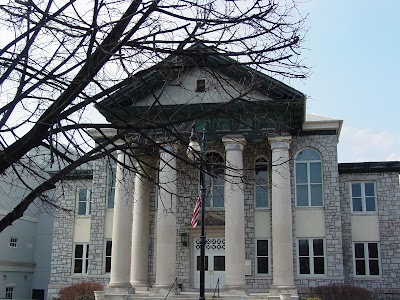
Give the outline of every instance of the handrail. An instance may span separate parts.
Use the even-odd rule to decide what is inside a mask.
[[[169,295],[170,292],[173,287],[177,281],[178,277],[176,277],[169,290],[165,298],[163,299],[166,300]]]
[[[213,298],[220,298],[220,293],[219,284],[220,278],[218,278],[216,286],[214,290],[214,293],[212,298],[215,299]],[[218,292],[218,296],[216,297],[215,294],[217,290]]]

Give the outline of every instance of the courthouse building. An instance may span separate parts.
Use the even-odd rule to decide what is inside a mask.
[[[199,171],[185,156],[193,116],[197,115],[197,130],[206,129],[207,192],[206,203],[206,289],[214,290],[218,285],[223,293],[247,296],[252,293],[264,293],[264,298],[277,299],[280,293],[289,293],[295,296],[302,288],[337,283],[394,291],[400,289],[400,231],[398,218],[400,214],[399,162],[338,163],[337,151],[342,121],[306,114],[306,97],[300,92],[274,79],[201,46],[197,46],[197,52],[187,57],[169,58],[155,67],[141,72],[142,81],[125,86],[99,104],[98,109],[111,123],[118,124],[122,120],[137,124],[151,118],[155,122],[165,123],[185,120],[175,126],[177,135],[184,138],[166,142],[167,132],[160,129],[154,139],[159,145],[148,146],[148,151],[134,153],[140,159],[133,162],[125,151],[115,152],[115,159],[102,159],[95,161],[90,169],[76,173],[68,180],[72,193],[66,193],[62,205],[76,214],[61,211],[55,216],[49,296],[56,296],[60,288],[77,282],[92,281],[103,283],[107,288],[107,293],[140,293],[152,299],[178,287],[183,291],[199,291],[199,226],[192,228],[190,221],[199,189]],[[104,137],[93,133],[93,138],[100,144]],[[134,174],[126,170],[133,166],[138,171]],[[116,133],[110,129],[106,134],[111,137]]]

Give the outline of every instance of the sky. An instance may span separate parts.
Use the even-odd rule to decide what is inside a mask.
[[[343,120],[343,124],[338,147],[339,162],[387,161],[394,160],[400,161],[400,15],[400,0],[373,1],[369,0],[304,0],[298,7],[303,15],[308,14],[306,24],[308,29],[304,46],[307,50],[303,51],[306,64],[312,68],[309,78],[302,80],[291,80],[289,84],[307,95],[307,113]]]

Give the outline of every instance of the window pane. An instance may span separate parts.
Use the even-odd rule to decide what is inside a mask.
[[[87,201],[88,199],[88,189],[79,189],[79,201]]]
[[[370,260],[369,263],[369,267],[370,275],[379,275],[379,265],[378,260]]]
[[[322,256],[324,255],[323,246],[323,239],[314,239],[313,242],[313,252],[314,256]]]
[[[225,256],[214,256],[214,271],[225,271]]]
[[[267,274],[268,272],[268,257],[258,257],[257,260],[257,273],[263,274]]]
[[[352,186],[352,197],[361,197],[361,184],[359,183],[353,183]]]
[[[375,196],[375,190],[374,183],[365,183],[365,195],[368,196]]]
[[[296,183],[307,183],[308,181],[307,168],[307,164],[305,163],[296,163]]]
[[[371,258],[378,258],[378,250],[377,243],[368,243],[368,255],[369,253],[368,257]]]
[[[315,257],[314,260],[314,274],[324,274],[324,257]]]
[[[376,211],[375,204],[375,197],[366,197],[366,211]]]
[[[86,202],[79,202],[78,207],[78,215],[86,215]]]
[[[321,163],[319,162],[315,162],[317,163],[310,163],[310,183],[322,183],[321,167]]]
[[[319,185],[314,184],[312,185],[311,186],[311,206],[321,206],[323,205],[322,196],[322,184],[317,184]]]
[[[365,268],[365,261],[363,260],[356,260],[356,275],[366,275]]]
[[[83,258],[83,245],[75,245],[75,258]]]
[[[106,256],[111,256],[112,246],[112,241],[107,241],[106,244]]]
[[[308,257],[301,257],[299,258],[300,264],[300,274],[310,274],[310,270],[309,259]]]
[[[214,186],[213,189],[213,206],[216,207],[224,207],[224,186]]]
[[[257,240],[257,256],[268,256],[268,240]]]
[[[111,271],[111,257],[107,257],[106,260],[105,272],[108,273]]]
[[[84,262],[80,259],[75,259],[74,262],[74,273],[82,273],[82,262]]]
[[[89,255],[89,245],[86,245],[86,259],[88,259]]]
[[[354,198],[352,199],[353,207],[353,211],[362,211],[362,202],[361,198]]]
[[[200,271],[200,256],[197,256],[197,271]],[[208,271],[208,256],[205,256],[205,271]]]
[[[267,187],[261,186],[256,186],[256,207],[260,208],[261,207],[268,207],[268,194]]]
[[[355,243],[355,257],[358,258],[365,258],[364,249],[364,244],[362,243]]]
[[[263,185],[267,184],[267,171],[266,167],[256,166],[256,175],[255,180],[256,178],[256,184],[260,184]]]
[[[299,255],[302,256],[309,256],[309,241],[307,240],[299,240]]]
[[[305,185],[297,185],[296,188],[297,192],[296,197],[297,195],[297,206],[308,206],[308,187]]]
[[[303,150],[297,155],[296,160],[320,160],[320,158],[319,154],[315,151],[311,149],[306,149],[304,150]]]

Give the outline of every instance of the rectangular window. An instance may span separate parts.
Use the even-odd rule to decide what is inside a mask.
[[[7,286],[5,289],[5,299],[11,299],[13,298],[14,286]]]
[[[197,79],[196,82],[196,92],[205,92],[206,88],[206,79]]]
[[[257,240],[256,243],[256,266],[257,274],[269,274],[269,241],[267,240]]]
[[[91,211],[91,190],[87,188],[78,188],[78,215],[90,215]]]
[[[108,240],[109,241],[106,241],[105,261],[105,273],[110,273],[111,269],[111,257],[112,245],[112,241]]]
[[[74,254],[73,269],[73,273],[76,274],[87,274],[88,268],[89,244],[75,244]]]
[[[380,276],[380,265],[379,248],[377,242],[355,242],[354,245],[354,266],[356,276]]]
[[[255,207],[258,208],[267,208],[269,207],[268,194],[268,171],[267,166],[261,165],[257,165],[255,168],[255,193],[256,203]]]
[[[17,248],[17,244],[18,238],[14,237],[11,237],[10,240],[9,247],[16,248]]]
[[[107,208],[112,209],[110,208],[114,208],[115,189],[116,179],[116,163],[114,160],[110,160],[107,171]]]
[[[325,260],[324,239],[298,239],[298,273],[301,275],[321,275],[325,274]]]
[[[377,212],[376,205],[376,190],[374,182],[353,182],[351,185],[352,212]]]

